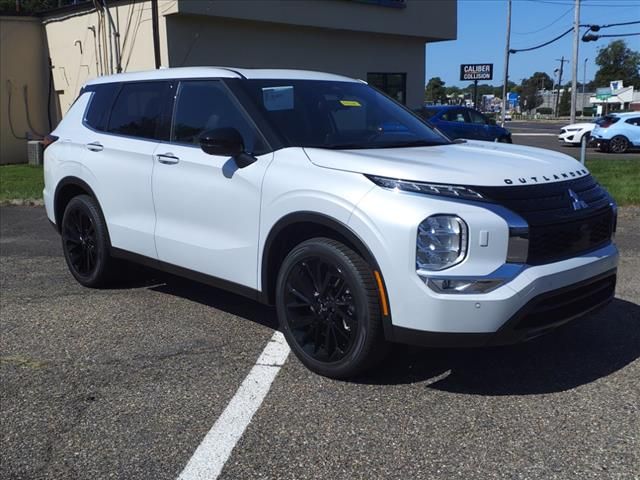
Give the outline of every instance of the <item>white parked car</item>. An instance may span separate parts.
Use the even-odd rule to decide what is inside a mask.
[[[383,359],[389,342],[444,346],[495,345],[529,340],[609,302],[614,294],[618,253],[612,239],[617,218],[614,201],[581,164],[566,155],[529,147],[476,141],[452,142],[401,105],[362,82],[335,75],[312,72],[198,67],[107,76],[89,82],[46,144],[44,197],[48,217],[61,234],[65,259],[73,276],[86,287],[100,287],[118,279],[118,259],[132,260],[232,291],[255,300],[276,305],[281,328],[295,354],[306,366],[320,374],[343,379],[360,373]]]
[[[587,142],[587,146],[591,140],[591,133],[596,126],[596,122],[582,122],[580,123],[571,124],[561,128],[558,139],[561,143],[575,145],[580,145],[584,137]]]
[[[621,112],[607,115],[600,119],[592,133],[593,140],[598,146],[601,151],[615,153],[626,153],[629,149],[640,148],[640,112]]]

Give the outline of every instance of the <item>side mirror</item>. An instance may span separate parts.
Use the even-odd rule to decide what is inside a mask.
[[[234,128],[220,128],[204,131],[199,137],[200,148],[206,153],[212,155],[235,157],[244,152],[244,144],[241,134]]]
[[[490,125],[495,125],[493,126],[497,125],[497,124],[496,120],[492,118],[488,118],[487,120],[487,124]]]

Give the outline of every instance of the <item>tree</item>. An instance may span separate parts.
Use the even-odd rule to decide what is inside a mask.
[[[523,80],[519,89],[521,108],[524,110],[532,110],[544,103],[539,93],[540,90],[553,89],[553,80],[544,72],[535,72],[531,77]]]
[[[625,86],[633,86],[640,89],[640,76],[639,72],[640,64],[640,53],[629,48],[624,40],[615,40],[605,47],[599,48],[595,63],[600,67],[595,76],[595,82],[598,87],[607,87],[611,81],[622,80]]]
[[[29,15],[59,7],[70,5],[74,3],[85,2],[90,0],[78,0],[78,2],[74,2],[74,0],[0,0],[0,14],[7,15]]]
[[[570,101],[571,96],[570,93],[569,88],[564,88],[562,93],[558,107],[558,116],[566,116],[570,115]]]
[[[430,103],[446,103],[447,101],[445,82],[439,77],[434,77],[428,80],[425,90],[425,102]]]

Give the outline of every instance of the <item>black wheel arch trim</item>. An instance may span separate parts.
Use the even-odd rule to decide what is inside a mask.
[[[54,207],[55,223],[57,227],[58,231],[60,231],[63,212],[58,212],[57,206],[60,193],[63,189],[70,185],[78,187],[84,190],[98,202],[98,204],[100,203],[93,189],[83,180],[74,176],[68,176],[61,179],[58,183],[55,190],[53,203]]]
[[[274,224],[269,232],[262,250],[261,273],[261,302],[273,304],[273,294],[276,283],[270,284],[269,258],[279,234],[287,227],[300,223],[313,223],[336,232],[340,236],[346,239],[372,268],[380,273],[382,283],[384,291],[380,293],[385,296],[389,310],[388,315],[382,315],[385,337],[391,338],[392,332],[391,307],[388,296],[384,275],[374,255],[364,241],[348,226],[342,222],[330,216],[320,213],[308,211],[300,211],[287,214]]]
[[[65,211],[59,212],[58,209],[58,201],[60,192],[67,186],[75,186],[83,190],[96,201],[98,205],[98,209],[106,228],[107,240],[109,246],[112,246],[107,222],[103,212],[101,203],[98,197],[88,183],[78,177],[72,176],[67,176],[60,180],[57,185],[54,193],[54,197],[53,201],[55,221],[54,227],[60,234],[61,230],[62,217]]]

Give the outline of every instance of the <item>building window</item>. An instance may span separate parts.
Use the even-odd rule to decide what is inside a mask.
[[[406,73],[367,73],[367,82],[372,86],[384,92],[388,95],[402,104],[406,104]]]

